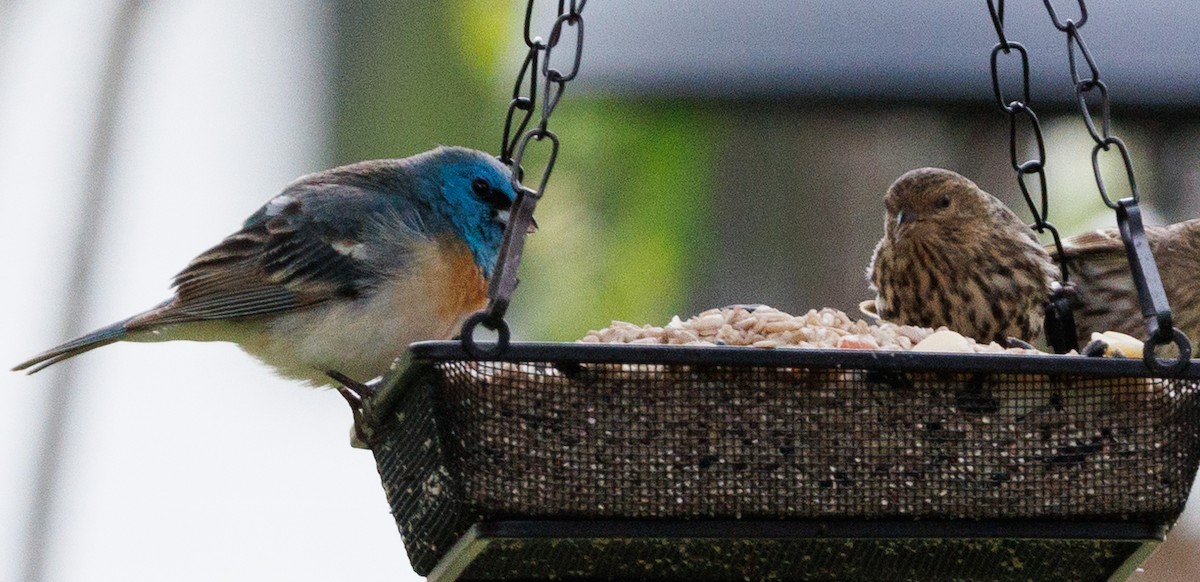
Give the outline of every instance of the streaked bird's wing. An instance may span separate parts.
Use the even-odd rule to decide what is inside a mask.
[[[1074,317],[1081,345],[1089,340],[1092,333],[1113,331],[1136,336],[1144,333],[1144,324],[1124,245],[1117,228],[1108,228],[1084,233],[1064,239],[1063,244],[1071,282],[1075,289]],[[1147,227],[1146,231],[1152,247],[1162,227]],[[1051,244],[1047,250],[1057,257],[1055,250]]]
[[[1079,234],[1063,240],[1064,251],[1067,258],[1071,259],[1085,257],[1093,257],[1099,255],[1115,253],[1116,257],[1124,257],[1124,246],[1119,234],[1115,229],[1102,229]],[[1058,252],[1052,243],[1046,247],[1047,251],[1056,257]]]

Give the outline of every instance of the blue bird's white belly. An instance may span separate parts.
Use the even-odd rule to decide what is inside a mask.
[[[333,369],[363,383],[387,372],[394,360],[414,341],[452,338],[466,317],[486,304],[486,282],[467,248],[459,242],[422,242],[403,272],[388,277],[368,294],[355,299],[327,301],[311,307],[272,316],[258,329],[237,341],[244,350],[276,369],[283,376],[307,381],[315,385],[327,385],[332,382],[324,373]]]

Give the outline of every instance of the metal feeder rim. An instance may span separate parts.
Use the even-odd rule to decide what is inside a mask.
[[[415,342],[394,366],[395,372],[378,381],[378,392],[368,401],[367,413],[373,426],[383,426],[395,408],[400,393],[424,374],[438,361],[470,361],[535,362],[557,364],[621,364],[840,368],[874,370],[897,370],[915,372],[992,373],[1108,377],[1163,377],[1148,369],[1140,359],[1110,358],[1059,355],[987,354],[958,354],[899,351],[808,348],[798,349],[766,349],[743,346],[695,346],[558,342],[513,342],[503,352],[493,356],[478,357],[465,350],[460,340]],[[1200,379],[1200,360],[1192,359],[1192,364],[1171,378]],[[482,353],[491,353],[491,344],[484,344]]]
[[[989,373],[1153,377],[1166,377],[1147,369],[1141,359],[1111,358],[1059,355],[1032,355],[1001,353],[975,353],[971,354],[873,350],[854,350],[823,348],[767,349],[744,346],[689,346],[667,345],[534,342],[513,342],[503,354],[482,358],[472,357],[458,341],[424,341],[411,344],[410,349],[413,360],[449,361],[478,361],[619,364],[845,368],[856,369],[897,369],[926,372],[982,372]],[[1200,360],[1193,359],[1187,369],[1171,378],[1200,379]]]

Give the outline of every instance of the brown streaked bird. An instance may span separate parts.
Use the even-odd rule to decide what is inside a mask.
[[[936,168],[921,168],[905,173],[890,186],[884,198],[886,209],[883,237],[876,247],[867,274],[871,289],[877,294],[875,300],[863,302],[863,310],[890,322],[936,328],[943,326],[980,341],[1006,342],[1010,337],[1032,342],[1041,335],[1046,300],[1059,271],[1034,232],[1000,201],[968,179],[952,171]]]
[[[1063,241],[1071,285],[1075,286],[1076,300],[1073,311],[1081,343],[1086,343],[1093,332],[1115,331],[1145,339],[1146,330],[1122,239],[1116,227],[1076,235]],[[1163,285],[1172,309],[1174,325],[1186,333],[1193,342],[1200,341],[1200,218],[1166,226],[1145,226],[1146,237],[1158,266]],[[1053,254],[1057,251],[1051,246],[1046,249]]]

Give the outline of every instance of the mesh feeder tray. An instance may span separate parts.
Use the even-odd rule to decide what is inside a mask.
[[[1200,458],[1200,365],[1170,378],[1151,376],[1141,361],[1076,357],[826,350],[765,350],[737,347],[515,343],[492,359],[470,357],[459,342],[426,342],[414,344],[405,367],[383,382],[367,410],[381,422],[371,443],[390,504],[415,572],[437,579],[591,578],[865,580],[1090,580],[1123,579],[1144,559],[1183,510]]]

